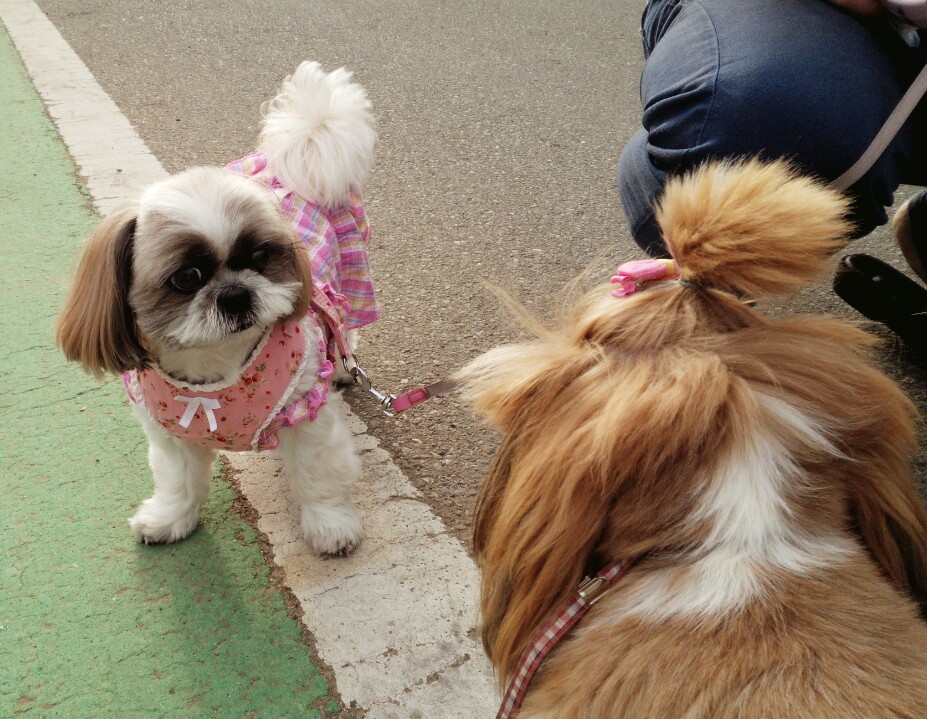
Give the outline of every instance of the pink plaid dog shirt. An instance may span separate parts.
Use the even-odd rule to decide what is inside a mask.
[[[278,323],[268,330],[235,380],[222,384],[189,384],[170,377],[156,365],[144,370],[127,372],[122,377],[131,402],[142,405],[155,421],[176,437],[205,446],[231,451],[266,450],[279,446],[278,430],[316,419],[319,408],[326,403],[330,377],[334,372],[335,353],[317,319],[311,313],[299,323]],[[375,321],[380,314],[368,262],[369,228],[362,199],[355,193],[347,206],[327,209],[288,190],[266,168],[266,159],[262,153],[254,153],[227,165],[231,170],[261,183],[277,197],[281,212],[290,219],[295,233],[309,252],[314,286],[327,297],[332,306],[341,310],[344,330],[359,328]],[[313,352],[318,353],[318,373],[312,387],[300,397],[292,396]]]
[[[307,200],[284,186],[267,168],[266,156],[258,152],[230,163],[227,168],[267,187],[278,198],[281,213],[290,219],[294,232],[309,252],[314,282],[328,294],[342,301],[345,309],[344,324],[346,329],[356,329],[372,323],[379,317],[380,311],[369,266],[368,249],[370,232],[364,204],[359,194],[352,192],[350,202],[342,207],[328,208]]]

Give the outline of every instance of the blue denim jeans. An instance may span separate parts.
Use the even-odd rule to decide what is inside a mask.
[[[912,48],[884,21],[866,22],[821,0],[650,0],[642,17],[642,33],[646,60],[641,79],[642,128],[633,136],[620,157],[617,177],[622,201],[635,241],[651,255],[665,255],[665,248],[654,220],[653,206],[668,178],[710,159],[758,156],[769,159],[787,157],[806,171],[827,181],[837,178],[860,157],[925,61],[924,47]],[[924,100],[876,165],[850,191],[858,237],[887,221],[886,207],[891,205],[899,183],[927,184],[927,104]]]

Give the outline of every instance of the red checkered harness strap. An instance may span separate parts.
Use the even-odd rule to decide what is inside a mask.
[[[508,683],[496,719],[513,719],[517,715],[533,677],[549,653],[586,613],[591,607],[630,567],[634,563],[634,559],[623,561],[617,561],[607,565],[593,577],[585,579],[570,602],[545,626],[535,635],[522,655],[516,672]]]

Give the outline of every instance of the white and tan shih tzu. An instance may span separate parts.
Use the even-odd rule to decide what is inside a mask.
[[[347,554],[361,542],[364,530],[348,490],[361,468],[349,429],[325,400],[332,374],[358,328],[375,320],[379,311],[370,278],[367,251],[369,231],[361,194],[372,163],[375,135],[368,96],[343,68],[327,74],[316,63],[304,62],[284,83],[281,91],[266,107],[258,151],[225,167],[196,167],[150,186],[138,199],[107,216],[87,242],[57,327],[57,341],[67,357],[95,375],[120,373],[147,437],[155,490],[129,521],[137,539],[146,543],[173,542],[188,536],[196,527],[218,450],[272,450],[280,456],[301,510],[303,534],[317,554]]]
[[[915,408],[899,387],[879,371],[869,354],[874,338],[833,317],[769,317],[744,300],[791,295],[834,266],[829,258],[848,237],[844,197],[780,165],[752,162],[709,166],[667,185],[657,216],[673,261],[645,261],[621,267],[612,284],[599,287],[566,309],[557,328],[534,327],[537,338],[488,351],[461,373],[469,399],[501,432],[501,445],[478,499],[473,540],[481,575],[482,640],[501,680],[529,676],[511,699],[525,698],[517,719],[924,719],[927,711],[927,514],[914,489],[910,460],[916,447]],[[525,651],[551,647],[551,617],[573,620],[561,607],[589,607],[588,593],[612,583],[531,678],[519,661]],[[582,578],[604,568],[602,579],[577,593]]]

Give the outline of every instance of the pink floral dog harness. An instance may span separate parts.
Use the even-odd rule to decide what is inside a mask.
[[[131,401],[146,408],[151,417],[174,436],[200,445],[230,451],[267,450],[279,446],[278,430],[315,418],[326,401],[330,377],[334,372],[333,359],[337,353],[312,313],[300,322],[279,323],[266,332],[235,381],[218,384],[189,384],[170,377],[156,365],[144,370],[127,372],[122,377]],[[229,164],[227,168],[261,183],[277,196],[282,214],[291,219],[293,229],[310,254],[315,294],[330,313],[336,311],[343,329],[355,329],[377,320],[379,311],[368,262],[369,228],[362,199],[356,194],[346,207],[328,208],[309,201],[284,187],[266,168],[266,158],[259,152]],[[292,395],[314,351],[319,356],[316,381],[306,393],[294,399]]]
[[[304,420],[314,420],[320,407],[326,403],[330,376],[334,373],[334,365],[328,357],[322,332],[311,316],[298,323],[279,323],[269,330],[258,344],[239,376],[231,382],[212,384],[189,384],[169,377],[157,365],[145,370],[128,372],[122,377],[131,401],[144,406],[155,421],[176,437],[205,446],[230,451],[275,449],[279,444],[278,429],[294,426]],[[308,392],[292,402],[292,394],[312,352],[317,353],[319,364],[316,381]]]

